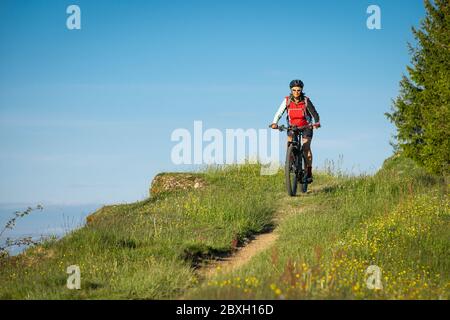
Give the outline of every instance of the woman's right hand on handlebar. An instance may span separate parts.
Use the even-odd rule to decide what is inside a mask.
[[[278,125],[276,123],[272,123],[271,126],[272,129],[278,129]]]

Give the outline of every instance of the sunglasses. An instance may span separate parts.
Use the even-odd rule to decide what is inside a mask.
[[[293,89],[292,92],[300,92],[303,90]]]

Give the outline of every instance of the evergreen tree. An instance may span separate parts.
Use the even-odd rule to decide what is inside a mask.
[[[408,43],[412,66],[407,66],[409,77],[403,75],[400,85],[400,93],[394,102],[390,113],[385,114],[390,121],[397,127],[397,131],[395,148],[403,152],[407,156],[426,168],[430,172],[445,175],[449,175],[450,165],[450,33],[450,0],[424,0],[427,15],[421,22],[419,30],[412,28],[413,35],[417,41],[416,47]]]

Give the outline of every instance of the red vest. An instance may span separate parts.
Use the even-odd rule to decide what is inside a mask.
[[[301,127],[299,126],[304,126],[308,124],[309,123],[306,116],[307,114],[307,96],[302,102],[301,100],[298,104],[293,101],[289,101],[290,96],[286,96],[286,101],[287,111],[289,119],[289,124]]]

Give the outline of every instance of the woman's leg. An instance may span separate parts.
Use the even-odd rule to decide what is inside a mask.
[[[287,133],[287,147],[289,147],[289,145],[294,139],[294,133],[292,131],[288,130]]]
[[[306,160],[306,165],[312,167],[312,154],[310,146],[311,144],[311,137],[307,137],[303,136],[302,139],[303,150]]]
[[[310,146],[311,144],[312,137],[304,136],[302,138],[303,151],[306,159],[307,175],[309,184],[313,181],[312,178],[312,160],[313,160],[311,148]]]

